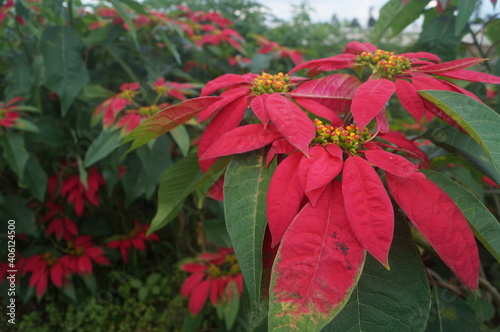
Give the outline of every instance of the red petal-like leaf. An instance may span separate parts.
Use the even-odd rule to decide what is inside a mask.
[[[258,149],[267,145],[278,139],[283,138],[274,125],[270,124],[265,128],[263,124],[251,124],[244,126],[235,128],[232,130],[221,135],[205,152],[199,159],[202,160],[246,152]]]
[[[53,283],[54,283],[59,289],[62,285],[64,274],[64,270],[63,266],[59,263],[55,263],[50,269],[50,277]]]
[[[379,112],[375,118],[376,122],[377,132],[382,133],[387,133],[390,129],[389,121],[386,108],[385,110],[384,108],[381,112]]]
[[[370,80],[364,83],[356,90],[352,103],[352,114],[355,121],[361,131],[382,109],[386,104],[396,89],[395,85],[392,81],[385,79],[378,79],[374,80]]]
[[[395,131],[391,131],[383,134],[379,134],[379,137],[392,143],[398,147],[403,149],[415,156],[417,158],[421,159],[425,164],[430,165],[429,159],[425,153],[420,149],[411,141],[402,134]]]
[[[172,129],[196,116],[199,112],[220,99],[219,97],[198,97],[200,98],[191,99],[169,107],[153,115],[142,123],[123,139],[123,143],[134,141],[129,151],[134,149],[164,134]]]
[[[328,58],[318,59],[306,62],[295,67],[288,73],[291,74],[299,70],[307,68],[308,69],[316,69],[320,68],[322,72],[323,71],[337,70],[345,68],[350,68],[354,66],[355,62],[356,56],[352,54],[339,54]]]
[[[264,94],[254,98],[251,102],[251,106],[252,110],[258,119],[263,123],[264,127],[266,127],[269,122],[270,119],[269,114],[266,107],[266,101],[269,95],[268,94]]]
[[[288,99],[278,94],[272,94],[267,99],[267,107],[271,119],[280,133],[288,140],[288,142],[304,153],[307,157],[309,144],[310,144],[316,133],[316,129],[313,123],[303,111],[294,103]]]
[[[418,59],[427,59],[434,62],[439,63],[441,62],[441,59],[436,55],[431,53],[425,52],[407,52],[409,53],[398,54],[401,56],[405,56],[411,59],[411,60]]]
[[[380,150],[372,150],[364,152],[365,156],[369,162],[385,171],[400,177],[408,178],[421,179],[426,179],[425,175],[419,171],[415,165],[403,157],[386,151]]]
[[[410,83],[402,79],[398,79],[395,83],[396,87],[396,93],[401,104],[417,121],[420,121],[424,113],[425,109],[425,105],[417,91],[417,89]]]
[[[378,175],[371,165],[361,157],[351,156],[345,161],[343,170],[342,181],[342,190],[344,197],[344,202],[346,209],[346,214],[352,229],[358,240],[369,253],[386,267],[388,267],[388,255],[393,236],[394,222],[394,214],[392,204],[383,184]]]
[[[206,270],[207,270],[208,266],[204,264],[196,262],[192,263],[187,263],[182,265],[181,268],[183,271],[191,273],[198,272],[202,272]]]
[[[469,288],[476,289],[478,285],[479,267],[479,259],[477,246],[473,234],[467,221],[459,209],[448,195],[429,179],[414,179],[402,178],[387,174],[387,181],[391,194],[401,208],[416,227],[433,247],[443,261],[462,281]]]
[[[204,277],[204,273],[195,273],[191,275],[184,281],[184,282],[181,288],[181,295],[184,297],[188,297],[193,291],[197,285],[201,282]]]
[[[481,82],[491,84],[500,84],[500,77],[493,75],[485,73],[473,71],[465,70],[458,70],[458,71],[442,73],[439,74],[440,76],[472,82]]]
[[[266,157],[266,166],[267,168],[277,153],[278,154],[289,154],[297,150],[296,149],[296,148],[289,143],[286,139],[281,139],[274,141],[271,146]]]
[[[294,220],[285,234],[276,259],[271,282],[269,328],[273,331],[279,328],[288,331],[319,331],[325,325],[343,308],[356,284],[361,272],[365,256],[363,248],[354,235],[345,214],[340,183],[336,182],[327,186],[320,197],[315,207],[309,203],[300,212]]]
[[[335,74],[303,83],[290,93],[288,94],[295,98],[306,98],[317,102],[329,108],[338,114],[342,114],[349,110],[355,92],[361,84],[361,81],[355,76],[347,74]],[[312,109],[310,111],[316,114]]]
[[[192,315],[196,315],[200,312],[204,305],[207,299],[210,286],[210,280],[206,280],[202,282],[193,290],[189,301],[188,308],[189,310]]]
[[[478,63],[487,60],[480,58],[468,58],[464,59],[454,60],[448,62],[418,67],[413,71],[424,72],[430,74],[436,74],[440,75],[446,72],[451,72],[460,70],[469,67]]]
[[[246,98],[239,98],[232,102],[222,109],[219,113],[207,126],[199,142],[198,155],[200,158],[212,144],[223,134],[237,127],[242,120],[247,108],[247,102]],[[217,160],[215,159],[206,160],[200,161],[200,167],[204,173],[212,164]]]
[[[333,155],[322,146],[313,146],[310,150],[310,158],[302,158],[297,169],[299,174],[306,174],[306,176],[299,176],[299,182],[306,195],[314,206],[324,187],[328,184],[339,174],[342,169],[343,160],[342,157],[342,150],[337,145],[331,144],[332,146],[331,150],[335,156]],[[334,147],[338,148],[339,154],[334,151]],[[315,189],[321,189],[318,191]]]
[[[249,95],[249,89],[242,88],[244,89],[234,89],[227,92],[219,97],[223,99],[217,101],[209,106],[199,113],[198,118],[198,123],[202,122],[207,121],[221,109],[235,100],[241,97]]]
[[[272,245],[273,247],[280,242],[283,235],[300,208],[304,193],[300,186],[297,171],[300,160],[305,156],[302,153],[298,152],[290,155],[279,164],[271,179],[266,199],[266,211],[269,227],[272,237]]]
[[[363,52],[367,52],[369,53],[373,52],[378,49],[376,48],[378,47],[373,44],[365,42],[363,43],[356,41],[352,41],[348,43],[347,43],[344,49],[343,53],[348,53],[352,54],[357,55]]]
[[[329,121],[330,124],[336,127],[343,125],[343,120],[333,111],[329,108],[313,100],[308,99],[304,98],[296,98],[295,96],[294,100],[302,107],[314,114]]]
[[[226,74],[221,76],[220,76],[213,80],[208,82],[205,86],[201,91],[201,96],[207,96],[211,94],[220,89],[221,89],[237,85],[243,85],[247,84],[250,85],[253,81],[253,79],[258,75],[254,74],[241,75],[233,74]]]

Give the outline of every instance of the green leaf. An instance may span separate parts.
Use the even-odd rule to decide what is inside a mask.
[[[225,248],[228,247],[232,247],[228,232],[227,231],[225,221],[222,219],[203,219],[203,228],[205,232],[206,238],[208,242],[217,246]]]
[[[168,224],[172,219],[176,217],[182,204],[188,195],[196,189],[202,187],[207,191],[211,186],[222,174],[228,162],[229,157],[219,159],[206,173],[202,173],[198,163],[197,153],[193,152],[182,159],[174,165],[170,167],[160,176],[158,194],[158,208],[156,214],[151,223],[148,233],[148,235]]]
[[[84,162],[84,166],[87,168],[109,155],[115,147],[117,147],[121,140],[120,137],[120,130],[103,129],[97,138],[93,141],[88,150],[85,156]]]
[[[226,324],[226,328],[230,331],[234,324],[239,310],[240,301],[239,300],[238,289],[235,281],[231,280],[225,288],[225,292],[228,297],[225,303],[224,312],[224,319]]]
[[[380,10],[378,19],[375,25],[372,37],[373,43],[378,43],[383,37],[387,37],[387,32],[390,28],[390,33],[388,36],[392,38],[398,34],[414,21],[418,19],[422,12],[430,1],[431,0],[414,0],[410,1],[404,5],[402,4],[402,0],[391,0],[384,5]]]
[[[460,35],[460,34],[468,22],[469,19],[474,11],[476,7],[476,0],[458,0],[458,14],[456,18],[456,21],[455,28],[454,32],[456,36]]]
[[[40,131],[38,127],[31,122],[27,120],[22,118],[18,118],[15,122],[13,126],[14,128],[27,132],[37,133]]]
[[[500,53],[500,43],[494,41],[498,41],[498,36],[500,36],[500,19],[498,18],[497,18],[486,23],[485,32],[486,36],[488,37],[490,41],[494,42],[493,47],[495,47],[497,54]],[[498,62],[497,61],[497,66],[499,66]]]
[[[144,182],[146,198],[150,199],[155,191],[160,177],[166,168],[172,165],[172,161],[168,152],[171,142],[171,140],[166,136],[161,136],[150,144],[143,146],[136,151],[142,164],[146,177]]]
[[[126,51],[119,48],[112,44],[105,44],[106,49],[114,59],[119,64],[129,76],[131,80],[135,82],[139,82],[140,80],[139,78],[123,58],[125,55]]]
[[[22,186],[27,187],[30,192],[40,201],[43,202],[46,190],[47,182],[47,176],[36,157],[33,153],[30,153],[26,168],[25,169],[24,177],[22,182]]]
[[[22,96],[29,96],[33,82],[33,75],[30,64],[22,63],[13,66],[7,71],[6,76],[8,83],[5,90],[5,95],[7,101],[15,97]]]
[[[420,36],[419,43],[423,46],[421,50],[436,54],[444,61],[450,61],[455,59],[456,55],[456,50],[461,40],[461,36],[455,36],[455,17],[452,15],[441,15],[438,17],[433,19],[425,26]]]
[[[372,257],[368,256],[360,279],[357,285],[345,307],[323,331],[333,332],[356,331],[384,332],[391,331],[423,331],[426,325],[430,307],[430,299],[427,275],[421,260],[420,252],[412,242],[410,229],[401,218],[397,218],[395,226],[395,232],[389,257],[390,271],[386,270],[381,264]]]
[[[262,248],[265,229],[267,224],[266,213],[266,196],[271,176],[276,168],[275,162],[266,169],[265,158],[260,154],[248,153],[234,156],[225,174],[224,189],[224,209],[226,224],[243,277],[250,296],[250,302],[254,308],[258,307],[261,297],[262,259]]]
[[[421,170],[429,179],[435,183],[449,195],[460,209],[469,222],[474,234],[493,256],[500,264],[500,223],[489,211],[477,197],[468,190],[459,184],[453,181],[443,174],[430,170]]]
[[[432,291],[432,305],[428,321],[428,324],[425,332],[447,332],[451,331],[456,332],[463,332],[480,331],[480,324],[478,319],[471,308],[466,303],[466,302],[456,295],[446,290],[435,287]]]
[[[137,154],[129,154],[123,165],[126,167],[127,171],[123,176],[121,180],[126,196],[125,201],[125,205],[127,206],[142,195],[145,194],[146,188],[146,178],[147,176],[140,159]]]
[[[460,125],[481,147],[488,155],[491,159],[496,172],[500,174],[500,131],[497,129],[500,128],[500,115],[485,105],[470,97],[455,92],[445,91],[423,90],[418,93],[443,111]]]
[[[176,142],[180,149],[183,156],[185,156],[189,153],[190,141],[189,135],[184,125],[180,125],[177,127],[173,128],[170,132],[175,142]]]
[[[422,137],[429,139],[438,146],[448,151],[461,156],[470,164],[475,168],[490,178],[497,183],[500,184],[500,174],[496,171],[495,167],[490,158],[486,153],[470,136],[456,128],[435,122],[429,127],[427,132]]]
[[[23,198],[18,196],[10,195],[6,195],[4,198],[5,204],[2,206],[0,206],[0,215],[7,220],[12,219],[16,221],[16,233],[21,233],[38,238],[40,235],[35,222],[35,215],[34,211],[27,207],[27,201]]]
[[[153,115],[143,122],[124,138],[122,144],[134,141],[128,151],[130,152],[153,139],[162,135],[168,132],[179,125],[184,123],[195,116],[201,111],[216,101],[220,99],[219,97],[201,97],[189,100],[171,106]]]
[[[81,51],[83,44],[79,35],[68,26],[45,27],[42,33],[39,44],[39,48],[44,59],[45,85],[50,89],[57,93],[60,101],[62,115],[65,116],[74,99],[79,93],[89,80],[89,74],[81,56]]]
[[[12,169],[18,177],[18,179],[21,183],[23,180],[24,172],[26,164],[29,158],[29,154],[25,147],[24,138],[22,134],[11,131],[7,131],[5,135],[0,135],[0,145],[3,149],[3,155]]]
[[[182,64],[182,63],[179,52],[178,52],[176,47],[170,40],[166,34],[163,30],[158,30],[159,35],[162,39],[163,42],[167,48],[172,54],[175,60],[179,65]]]
[[[101,100],[109,98],[116,94],[116,93],[103,87],[99,85],[85,85],[79,97],[81,99],[85,101],[89,101],[96,100],[96,99]]]
[[[120,0],[120,2],[124,3],[136,12],[144,15],[149,16],[149,14],[146,10],[142,4],[134,0]]]
[[[128,28],[128,30],[133,39],[134,43],[137,47],[138,48],[137,34],[135,26],[133,21],[127,12],[125,7],[120,3],[125,1],[109,0],[109,1],[116,9],[121,18],[124,20]]]

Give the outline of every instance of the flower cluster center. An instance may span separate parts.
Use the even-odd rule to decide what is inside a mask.
[[[42,256],[43,259],[47,262],[47,266],[50,267],[57,263],[58,259],[56,256],[48,252],[45,252]]]
[[[323,146],[330,144],[335,144],[339,146],[343,149],[351,153],[356,153],[362,143],[371,137],[367,128],[360,134],[358,126],[352,124],[345,126],[335,127],[329,124],[323,124],[321,120],[315,119],[314,123],[316,127],[316,135],[312,143],[315,144],[320,144]]]
[[[410,60],[406,56],[396,55],[392,52],[384,51],[379,49],[372,53],[368,52],[363,52],[356,57],[356,61],[358,64],[370,66],[374,72],[378,72],[383,78],[391,78],[396,75],[403,73],[411,68]]]
[[[287,92],[290,90],[289,86],[290,78],[288,74],[279,73],[276,75],[271,75],[267,73],[263,72],[263,73],[255,78],[253,84],[252,89],[252,93],[256,95],[260,95],[268,93],[281,92]]]

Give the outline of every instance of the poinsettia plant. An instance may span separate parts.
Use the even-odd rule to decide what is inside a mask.
[[[362,286],[374,267],[373,259],[384,268],[385,277],[398,279],[402,270],[417,276],[421,285],[414,292],[429,294],[429,284],[421,264],[412,262],[412,269],[406,269],[397,259],[403,244],[395,238],[412,241],[408,228],[440,257],[467,290],[474,291],[478,288],[480,261],[475,236],[498,258],[498,247],[493,244],[495,236],[486,235],[484,225],[462,206],[458,195],[468,191],[462,187],[455,192],[442,185],[447,181],[432,170],[428,155],[420,148],[420,138],[410,139],[402,132],[391,129],[392,96],[395,92],[401,105],[419,122],[437,117],[479,144],[488,156],[492,174],[498,179],[498,159],[486,128],[477,124],[473,119],[485,117],[497,126],[500,118],[477,97],[449,79],[500,84],[500,76],[463,70],[486,59],[473,58],[444,62],[436,55],[425,52],[395,54],[368,43],[349,42],[341,54],[300,64],[286,74],[227,74],[208,82],[202,90],[201,96],[167,108],[147,120],[126,137],[125,142],[134,141],[130,151],[196,115],[199,122],[208,122],[199,142],[197,157],[201,171],[211,177],[195,176],[197,184],[186,190],[209,188],[208,195],[223,201],[227,228],[241,269],[249,301],[248,318],[256,327],[263,318],[262,306],[268,306],[268,330],[320,330],[327,326],[333,330],[346,330],[346,323],[341,318],[352,302],[360,301]],[[168,222],[174,210],[173,203],[161,202],[151,230],[160,228]],[[413,310],[420,312],[424,326],[428,317],[431,300],[428,296],[408,305],[404,314],[407,318]],[[317,78],[316,74],[350,68],[353,73],[333,73]],[[402,301],[406,295],[396,289],[386,289]],[[308,69],[308,77],[291,76],[303,69]],[[500,231],[494,216],[488,226]]]

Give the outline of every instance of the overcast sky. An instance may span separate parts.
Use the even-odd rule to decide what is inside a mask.
[[[369,8],[374,6],[374,18],[378,18],[378,13],[380,9],[389,0],[348,0],[344,1],[338,0],[308,0],[306,1],[314,10],[310,17],[315,21],[329,21],[333,14],[336,14],[338,19],[350,19],[357,18],[360,24],[365,25],[369,18]],[[300,4],[305,0],[257,0],[270,9],[278,17],[286,20],[290,18],[292,14],[292,5],[296,5]],[[498,13],[500,9],[500,3],[494,11],[490,0],[483,0],[482,14],[495,12]],[[430,5],[435,7],[435,4]]]

